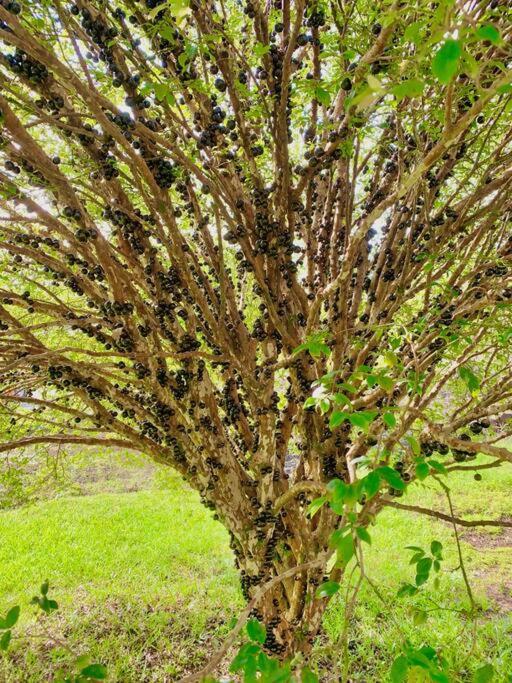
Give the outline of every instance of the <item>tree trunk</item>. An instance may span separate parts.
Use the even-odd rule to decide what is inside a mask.
[[[309,500],[301,493],[299,497],[290,499],[286,508],[275,514],[264,512],[247,521],[250,531],[242,543],[231,531],[231,546],[235,553],[235,562],[240,574],[243,595],[248,602],[255,599],[252,616],[265,625],[267,636],[265,647],[269,654],[283,658],[288,658],[299,652],[303,654],[310,650],[319,631],[327,600],[316,597],[317,588],[321,583],[339,575],[341,569],[335,568],[330,576],[325,574],[325,567],[329,537],[339,519],[328,508],[324,508],[313,520],[305,515],[305,507]]]

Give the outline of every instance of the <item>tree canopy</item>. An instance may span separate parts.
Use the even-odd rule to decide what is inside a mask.
[[[0,172],[0,407],[5,425],[0,452],[42,443],[127,445],[179,470],[229,529],[245,593],[284,571],[262,609],[270,650],[283,654],[293,649],[291,631],[311,640],[322,616],[317,586],[324,579],[337,582],[375,516],[410,484],[460,468],[498,466],[512,457],[491,428],[512,410],[512,315],[512,138],[511,9],[505,0],[427,1],[228,0],[76,0],[0,0],[0,154],[5,164]],[[478,451],[494,457],[487,465],[471,465]],[[338,553],[335,565],[327,565],[329,541]]]

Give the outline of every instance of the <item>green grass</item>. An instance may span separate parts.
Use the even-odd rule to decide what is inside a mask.
[[[87,475],[78,494],[0,513],[0,611],[21,603],[23,616],[18,630],[38,634],[43,627],[67,645],[75,655],[87,653],[108,665],[110,681],[129,683],[173,681],[204,663],[226,635],[229,621],[243,606],[226,532],[199,503],[198,497],[175,476],[162,476],[158,470],[143,470],[143,489],[124,492],[117,475],[104,458],[98,464],[103,480]],[[418,646],[424,642],[440,649],[451,665],[454,681],[470,681],[477,665],[491,660],[498,672],[495,681],[506,681],[512,666],[512,534],[477,537],[462,532],[464,557],[480,612],[476,645],[472,643],[471,626],[460,613],[445,610],[462,609],[468,605],[450,525],[421,516],[387,509],[371,532],[373,542],[366,555],[366,572],[378,586],[385,603],[364,583],[349,631],[350,679],[367,683],[387,680],[387,672],[405,637]],[[450,476],[457,514],[465,517],[512,515],[512,466],[484,472],[484,481],[475,483],[469,474]],[[49,681],[60,666],[71,671],[73,658],[63,646],[53,647],[50,636],[25,643],[18,642],[0,662],[0,681],[9,683]],[[429,582],[420,597],[396,599],[396,592],[401,583],[415,579],[406,545],[429,547],[433,538],[441,541],[446,549],[438,590]],[[313,659],[325,669],[321,680],[336,680],[340,664],[342,649],[337,641],[345,623],[342,597],[331,604],[325,619],[325,630]],[[47,619],[36,622],[30,599],[46,576],[51,581],[51,596],[58,600],[60,609]],[[431,487],[418,486],[400,501],[447,510],[446,501]],[[414,626],[412,607],[431,610],[425,624]],[[129,489],[138,478],[133,463],[129,463]],[[443,610],[435,610],[432,598]]]

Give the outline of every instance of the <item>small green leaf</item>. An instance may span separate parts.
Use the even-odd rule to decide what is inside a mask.
[[[367,77],[367,81],[369,86],[371,90],[379,94],[384,94],[385,90],[380,80],[375,76],[370,73]]]
[[[421,452],[421,448],[419,443],[415,437],[411,436],[406,436],[406,440],[409,444],[414,455],[419,456]]]
[[[410,565],[417,564],[424,556],[424,552],[422,551],[414,554],[411,558],[409,562]]]
[[[417,79],[411,79],[402,82],[393,87],[391,91],[399,101],[407,97],[413,98],[422,95],[425,87],[425,83]]]
[[[432,560],[430,557],[426,557],[422,559],[417,563],[417,573],[420,574],[426,574],[428,575],[432,566]]]
[[[43,596],[46,596],[48,592],[49,588],[49,581],[47,580],[45,580],[42,584],[40,588],[40,591]]]
[[[395,385],[393,379],[383,374],[377,375],[377,381],[379,385],[384,391],[389,392],[393,390]]]
[[[311,501],[307,508],[306,514],[311,518],[315,517],[314,516],[328,500],[326,496],[322,496]]]
[[[432,64],[432,71],[435,77],[443,84],[448,84],[455,75],[457,71],[462,52],[461,44],[459,40],[447,39],[440,48],[434,57]]]
[[[352,404],[350,400],[344,394],[339,392],[334,395],[334,402],[338,405],[351,406]]]
[[[343,537],[336,543],[336,547],[338,554],[339,559],[343,562],[344,565],[347,565],[353,556],[355,552],[355,548],[354,539],[350,533]]]
[[[106,667],[101,664],[94,663],[85,667],[80,671],[80,675],[87,679],[92,680],[105,680],[107,677],[107,671]]]
[[[260,623],[257,619],[250,619],[247,623],[246,628],[249,638],[254,641],[260,643],[265,643],[266,637],[266,629],[264,625]]]
[[[165,83],[153,83],[153,89],[155,96],[158,101],[163,101],[167,94],[169,89],[169,85]]]
[[[257,42],[254,47],[253,49],[255,56],[259,58],[266,54],[270,51],[270,45],[261,43],[262,42]]]
[[[331,97],[328,91],[321,87],[317,87],[315,91],[315,97],[317,101],[321,104],[325,106],[329,106],[331,101]]]
[[[404,40],[418,44],[421,42],[421,30],[425,28],[425,23],[420,21],[411,23],[407,26],[404,32]]]
[[[331,430],[336,428],[342,424],[348,418],[348,414],[342,411],[333,411],[330,417],[329,422],[329,427]]]
[[[407,680],[407,678],[409,667],[408,661],[405,655],[401,655],[395,659],[392,665],[390,672],[390,679],[391,683],[405,683]]]
[[[245,668],[252,660],[254,661],[256,657],[261,651],[260,646],[253,642],[249,643],[244,643],[237,654],[232,661],[229,668],[230,672],[235,672]]]
[[[383,480],[387,482],[392,488],[399,490],[404,490],[406,487],[406,485],[397,471],[388,466],[377,468],[379,469],[375,470]]]
[[[12,630],[8,630],[4,632],[0,638],[0,650],[5,652],[8,648],[12,637]]]
[[[499,44],[501,41],[501,36],[499,30],[494,26],[490,24],[486,24],[479,27],[476,31],[476,35],[480,40],[489,41],[494,44]]]
[[[339,591],[340,587],[340,583],[333,581],[328,581],[321,584],[317,589],[315,594],[317,598],[324,598],[328,597],[329,598]]]
[[[0,649],[1,651],[5,651],[7,650],[11,640],[12,634],[11,630],[6,630],[2,635],[0,639]]]
[[[348,415],[348,419],[354,426],[358,427],[363,430],[367,430],[370,425],[377,416],[378,412],[373,410],[367,411],[359,411]]]
[[[319,402],[320,411],[322,415],[327,413],[329,411],[330,407],[330,400],[326,398],[321,398]]]
[[[441,542],[436,540],[433,540],[431,544],[431,554],[435,557],[439,559],[442,559],[442,551],[443,547]]]
[[[429,575],[430,574],[417,574],[415,578],[416,587],[417,586],[419,587],[424,584],[428,581]]]
[[[424,624],[427,620],[428,615],[426,611],[419,609],[415,609],[413,615],[413,622],[415,625],[419,625]]]
[[[318,683],[319,680],[317,675],[313,672],[307,667],[306,667],[302,669],[301,676],[301,683]]]
[[[377,472],[373,471],[368,474],[363,480],[363,485],[364,491],[368,499],[372,498],[376,495],[379,490],[380,486],[380,477]]]
[[[493,680],[495,672],[494,667],[489,663],[484,665],[475,671],[473,677],[473,683],[487,683]]]
[[[418,591],[418,589],[414,586],[412,584],[406,583],[407,584],[403,584],[397,592],[397,597],[411,596],[415,595]]]
[[[477,391],[480,387],[480,381],[472,371],[466,366],[459,367],[459,375],[464,382],[469,390],[472,394]]]
[[[425,461],[417,463],[415,470],[416,476],[420,481],[422,481],[428,476],[430,472],[430,468],[428,464]]]
[[[369,544],[371,544],[371,537],[369,533],[366,528],[362,527],[356,527],[356,533],[360,540],[361,540]]]
[[[19,618],[20,612],[20,606],[13,606],[8,612],[5,618],[1,624],[0,623],[0,628],[10,629],[16,624]]]
[[[327,485],[327,489],[333,501],[339,501],[341,502],[345,499],[347,491],[347,486],[342,480],[338,479],[332,479]]]
[[[437,471],[442,474],[446,474],[446,469],[445,465],[435,460],[429,460],[429,466]]]

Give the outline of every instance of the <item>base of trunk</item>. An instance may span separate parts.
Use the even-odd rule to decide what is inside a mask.
[[[303,579],[299,577],[294,592],[296,601],[291,603],[287,600],[285,591],[282,585],[278,585],[264,595],[251,615],[265,625],[267,635],[264,647],[268,654],[283,659],[288,659],[299,653],[304,655],[309,653],[321,629],[322,619],[327,603],[325,599],[318,600],[314,598],[317,582],[306,584]]]

